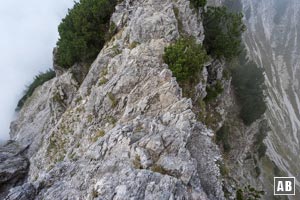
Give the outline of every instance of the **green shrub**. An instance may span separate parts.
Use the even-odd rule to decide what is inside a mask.
[[[263,191],[261,191],[254,188],[249,185],[245,187],[244,186],[244,190],[240,189],[239,188],[236,192],[236,199],[239,200],[256,200],[261,199],[261,197],[266,193]]]
[[[190,0],[191,4],[196,8],[202,7],[202,8],[206,5],[207,1],[208,0]]]
[[[76,2],[73,8],[69,10],[68,14],[62,21],[58,28],[60,38],[56,45],[58,46],[57,53],[57,64],[64,68],[68,68],[77,62],[82,62],[89,63],[95,59],[97,55],[104,45],[106,36],[110,29],[109,24],[110,18],[116,4],[116,0],[80,0],[80,2]]]
[[[240,189],[239,188],[236,192],[236,199],[239,200],[244,200],[243,193],[244,192]]]
[[[263,69],[258,67],[254,62],[244,61],[240,60],[236,67],[232,69],[232,83],[234,87],[237,100],[241,108],[240,112],[240,116],[243,121],[246,125],[249,125],[259,118],[264,114],[266,110],[266,106],[264,92],[265,85],[264,84],[264,80]]]
[[[236,56],[238,56],[241,50],[241,35],[245,30],[245,26],[242,21],[243,15],[240,13],[232,13],[228,11],[225,7],[208,7],[207,11],[204,14],[204,20],[203,24],[205,32],[205,36],[204,45],[208,53],[209,54],[214,56],[218,58],[224,57],[229,60],[230,60]]]
[[[17,111],[21,109],[28,98],[32,95],[36,88],[42,85],[46,82],[50,80],[55,77],[55,72],[51,69],[50,69],[43,73],[40,73],[36,76],[35,77],[32,83],[28,86],[27,87],[24,93],[24,95],[19,101],[16,109]]]
[[[257,66],[254,62],[249,62],[246,58],[246,52],[241,45],[242,39],[242,34],[245,30],[245,26],[242,21],[243,15],[240,13],[229,12],[226,7],[208,7],[207,11],[204,14],[204,20],[203,24],[205,32],[205,36],[204,45],[209,55],[211,55],[217,58],[226,58],[228,62],[239,57],[236,63],[231,62],[231,65],[236,65],[231,68],[232,79],[232,83],[234,87],[237,100],[241,107],[240,116],[243,121],[246,125],[249,125],[260,117],[265,112],[266,108],[264,93],[264,79],[263,70]],[[204,101],[212,100],[217,97],[218,93],[223,91],[221,87],[207,87],[207,96]],[[226,3],[230,5],[235,5],[233,11],[240,10],[241,6],[239,3],[229,2]],[[264,146],[259,149],[262,153],[264,150]]]
[[[195,39],[191,38],[183,38],[178,40],[175,44],[170,45],[170,46],[165,48],[165,52],[163,56],[164,62],[169,65],[169,67],[173,73],[173,76],[175,76],[179,84],[184,90],[187,89],[189,90],[199,82],[199,77],[203,67],[204,63],[208,61],[208,57],[205,50],[203,49],[202,45],[196,43]]]
[[[206,89],[207,94],[205,98],[204,99],[205,102],[208,102],[218,97],[218,95],[222,93],[224,89],[223,90],[222,83],[218,80],[215,85],[211,86],[208,86]]]

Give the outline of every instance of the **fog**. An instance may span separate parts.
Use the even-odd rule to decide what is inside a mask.
[[[61,20],[67,12],[67,9],[72,7],[74,0],[29,0],[25,1],[15,0],[1,0],[0,11],[0,62],[0,135],[0,141],[5,140],[9,138],[9,125],[15,114],[14,112],[17,102],[22,95],[26,85],[30,84],[34,76],[40,72],[52,67],[52,50],[55,45],[58,38],[57,27]]]

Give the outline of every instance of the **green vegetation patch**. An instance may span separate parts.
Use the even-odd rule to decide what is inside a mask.
[[[105,131],[103,130],[99,130],[95,135],[90,138],[91,141],[94,142],[95,142],[100,138],[105,136]]]
[[[230,138],[229,140],[230,132],[229,127],[227,126],[223,126],[220,128],[221,129],[217,131],[216,136],[216,143],[221,146],[223,147],[224,154],[225,153],[229,153],[229,152],[231,149],[230,142],[229,144]]]
[[[143,169],[141,162],[141,159],[139,155],[136,155],[134,160],[133,161],[133,165],[135,169]]]
[[[115,117],[111,116],[107,116],[106,118],[105,116],[105,120],[106,122],[115,126],[116,122],[117,124],[117,119]]]
[[[204,14],[204,22],[203,22],[205,33],[204,45],[209,55],[213,56],[215,58],[225,58],[230,65],[232,65],[230,70],[232,77],[232,84],[234,88],[238,103],[241,108],[240,113],[240,117],[246,125],[250,125],[256,120],[260,118],[266,109],[264,90],[264,77],[262,68],[258,67],[254,62],[249,61],[246,57],[246,52],[242,45],[242,34],[246,29],[242,20],[243,16],[242,13],[228,11],[226,7],[208,7],[206,12]],[[223,90],[220,84],[216,84],[215,87],[207,87],[207,96],[205,99],[206,102],[216,98]],[[233,4],[237,6],[234,10],[238,10],[241,6],[238,4]],[[265,148],[261,146],[259,151],[263,152]]]
[[[108,81],[108,79],[107,79],[103,77],[103,78],[100,79],[98,86],[100,86],[106,84]]]
[[[138,42],[134,41],[129,45],[129,49],[133,49],[137,47],[139,44]]]
[[[247,186],[245,186],[244,189],[241,189],[241,188],[236,191],[236,199],[239,200],[256,200],[261,199],[261,197],[266,193],[263,191],[258,190],[253,187],[249,185]]]
[[[240,116],[243,121],[246,125],[250,125],[256,120],[260,118],[266,111],[266,107],[264,91],[265,86],[264,81],[263,69],[259,67],[253,62],[249,61],[244,57],[240,58],[238,63],[232,70],[232,83],[234,87],[236,97],[239,104],[241,108],[240,112]]]
[[[115,108],[117,106],[118,102],[118,101],[113,93],[110,92],[107,94],[109,99],[111,102],[112,108]]]
[[[193,8],[200,8],[201,7],[202,8],[206,5],[207,1],[208,0],[190,0],[191,4],[195,7]]]
[[[66,17],[62,21],[58,28],[60,38],[56,45],[58,46],[57,53],[57,64],[64,68],[69,68],[77,62],[90,63],[95,59],[97,55],[104,45],[107,34],[111,34],[112,29],[109,24],[111,16],[114,10],[117,0],[80,0],[79,2],[75,2],[74,8],[70,9]]]
[[[202,45],[196,43],[195,38],[181,38],[171,45],[165,48],[165,52],[163,56],[164,62],[169,65],[169,67],[173,73],[173,76],[175,76],[179,84],[184,91],[189,96],[191,89],[199,82],[200,78],[200,72],[202,71],[204,63],[208,61],[208,57]]]
[[[229,170],[225,163],[223,163],[223,162],[219,160],[215,163],[219,166],[220,172],[220,173],[222,176],[223,177],[227,177],[229,174]]]
[[[221,58],[223,57],[229,60],[239,55],[241,51],[241,41],[242,43],[241,35],[245,30],[245,26],[242,21],[243,15],[242,13],[233,13],[228,11],[226,7],[208,7],[206,12],[204,13],[204,17],[203,24],[205,32],[205,36],[204,45],[208,53],[209,54],[217,58]]]
[[[36,88],[42,85],[46,82],[54,78],[55,76],[55,72],[51,69],[50,69],[45,72],[41,73],[40,73],[36,76],[35,77],[32,83],[28,86],[27,87],[24,93],[24,95],[19,101],[17,105],[17,106],[16,110],[19,111],[23,106],[28,98],[31,97]]]
[[[218,80],[215,85],[211,86],[208,86],[206,89],[207,94],[205,98],[204,99],[205,102],[208,102],[217,98],[223,91],[224,90],[222,84],[220,80]]]

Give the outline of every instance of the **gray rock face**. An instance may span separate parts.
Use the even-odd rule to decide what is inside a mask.
[[[50,131],[53,127],[60,119],[61,115],[65,112],[68,106],[72,101],[76,91],[78,87],[78,83],[75,81],[71,72],[67,72],[67,73],[55,78],[48,82],[38,88],[25,104],[18,116],[17,120],[11,123],[11,130],[10,134],[11,138],[18,141],[25,146],[30,144],[28,155],[30,156],[35,153],[40,146],[40,142],[43,140],[44,134]]]
[[[24,185],[13,188],[6,197],[5,200],[34,200],[36,195],[36,191],[35,187],[31,184],[29,183],[24,184]]]
[[[7,195],[9,188],[13,187],[19,184],[21,184],[28,172],[29,166],[29,160],[23,156],[22,157],[22,152],[23,152],[25,148],[19,145],[17,142],[10,141],[6,144],[1,146],[0,149],[0,199],[2,199]]]
[[[207,79],[208,84],[213,84],[217,81],[220,81],[223,77],[223,75],[224,63],[218,60],[214,60],[207,68],[208,74],[208,81]]]
[[[27,184],[11,190],[8,199],[24,198],[47,199],[147,199],[151,200],[162,199],[189,199],[193,200],[224,199],[219,167],[216,163],[221,157],[218,148],[212,141],[213,132],[196,119],[191,100],[183,97],[181,90],[171,72],[163,61],[162,57],[165,47],[179,38],[179,21],[187,35],[194,36],[200,44],[204,37],[200,15],[191,10],[188,0],[171,1],[167,0],[126,0],[118,5],[112,17],[112,21],[119,31],[101,51],[80,87],[74,79],[70,70],[66,72],[38,88],[21,111],[17,120],[12,123],[11,137],[23,144],[31,144],[28,153],[30,160],[30,167]],[[206,88],[205,81],[197,87]],[[207,72],[203,71],[203,76],[208,76]]]

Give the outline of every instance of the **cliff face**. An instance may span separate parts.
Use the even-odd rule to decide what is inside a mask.
[[[26,199],[27,197],[39,199],[224,199],[219,166],[215,163],[222,158],[218,148],[212,141],[213,131],[197,120],[193,111],[192,100],[182,97],[182,92],[167,65],[163,63],[162,57],[164,48],[180,37],[179,22],[186,35],[194,36],[200,44],[204,37],[200,15],[192,10],[187,0],[172,1],[166,0],[126,0],[117,6],[111,20],[117,27],[117,33],[104,47],[92,65],[82,84],[78,83],[71,70],[65,72],[38,88],[19,113],[19,117],[11,126],[11,137],[25,146],[30,145],[26,152],[31,162],[26,183],[11,190],[7,199]],[[205,89],[209,74],[204,67],[204,81],[196,87]]]
[[[243,37],[250,57],[266,69],[267,92],[269,109],[265,116],[266,120],[261,119],[249,126],[244,125],[238,114],[239,110],[231,84],[231,78],[224,75],[225,63],[221,60],[212,60],[206,64],[201,73],[201,81],[195,88],[197,98],[207,96],[206,87],[217,81],[222,84],[223,92],[201,110],[193,99],[184,98],[181,89],[162,58],[165,47],[176,41],[182,34],[195,37],[198,43],[202,43],[205,36],[200,12],[191,8],[189,0],[126,0],[119,3],[111,19],[111,24],[116,27],[116,34],[106,44],[88,70],[77,64],[67,71],[55,65],[57,77],[37,88],[18,114],[18,118],[11,125],[11,138],[16,141],[0,148],[0,155],[0,172],[6,179],[0,179],[5,187],[0,187],[0,199],[9,193],[6,199],[175,199],[234,199],[237,189],[250,185],[267,192],[265,199],[271,199],[273,176],[285,174],[297,176],[299,145],[298,141],[299,123],[298,95],[299,91],[297,47],[298,43],[297,36],[299,28],[296,22],[300,7],[295,0],[288,1],[283,5],[280,0],[257,1],[242,0],[243,8],[248,29]],[[227,139],[232,149],[228,152],[222,152],[215,143],[215,132],[223,126],[229,127],[231,134]],[[268,146],[267,157],[258,158],[256,139],[261,132],[269,132],[265,142]],[[209,0],[208,5],[219,6],[225,3],[221,0]],[[4,163],[13,162],[18,163],[19,168]],[[11,176],[11,172],[19,174],[20,178],[16,179]],[[18,147],[12,152],[11,147]]]
[[[271,0],[265,1],[251,0],[243,0],[243,8],[245,15],[248,29],[245,35],[245,42],[252,58],[264,68],[266,72],[268,113],[267,111],[266,115],[272,130],[265,141],[268,147],[267,155],[271,158],[281,171],[278,175],[282,175],[293,176],[299,179],[299,167],[300,159],[299,154],[300,150],[299,141],[300,126],[299,79],[300,72],[299,47],[300,42],[298,37],[300,29],[298,21],[300,13],[300,5],[298,0]],[[268,171],[273,170],[264,166],[265,173],[265,177],[268,177],[267,185],[271,186],[273,178]]]
[[[26,148],[25,149],[16,142],[9,141],[7,144],[0,147],[0,198],[3,199],[5,198],[7,194],[9,189],[14,187],[17,185],[22,184],[22,183],[25,179],[28,172],[29,164],[29,162],[27,158],[23,154],[23,153]]]

